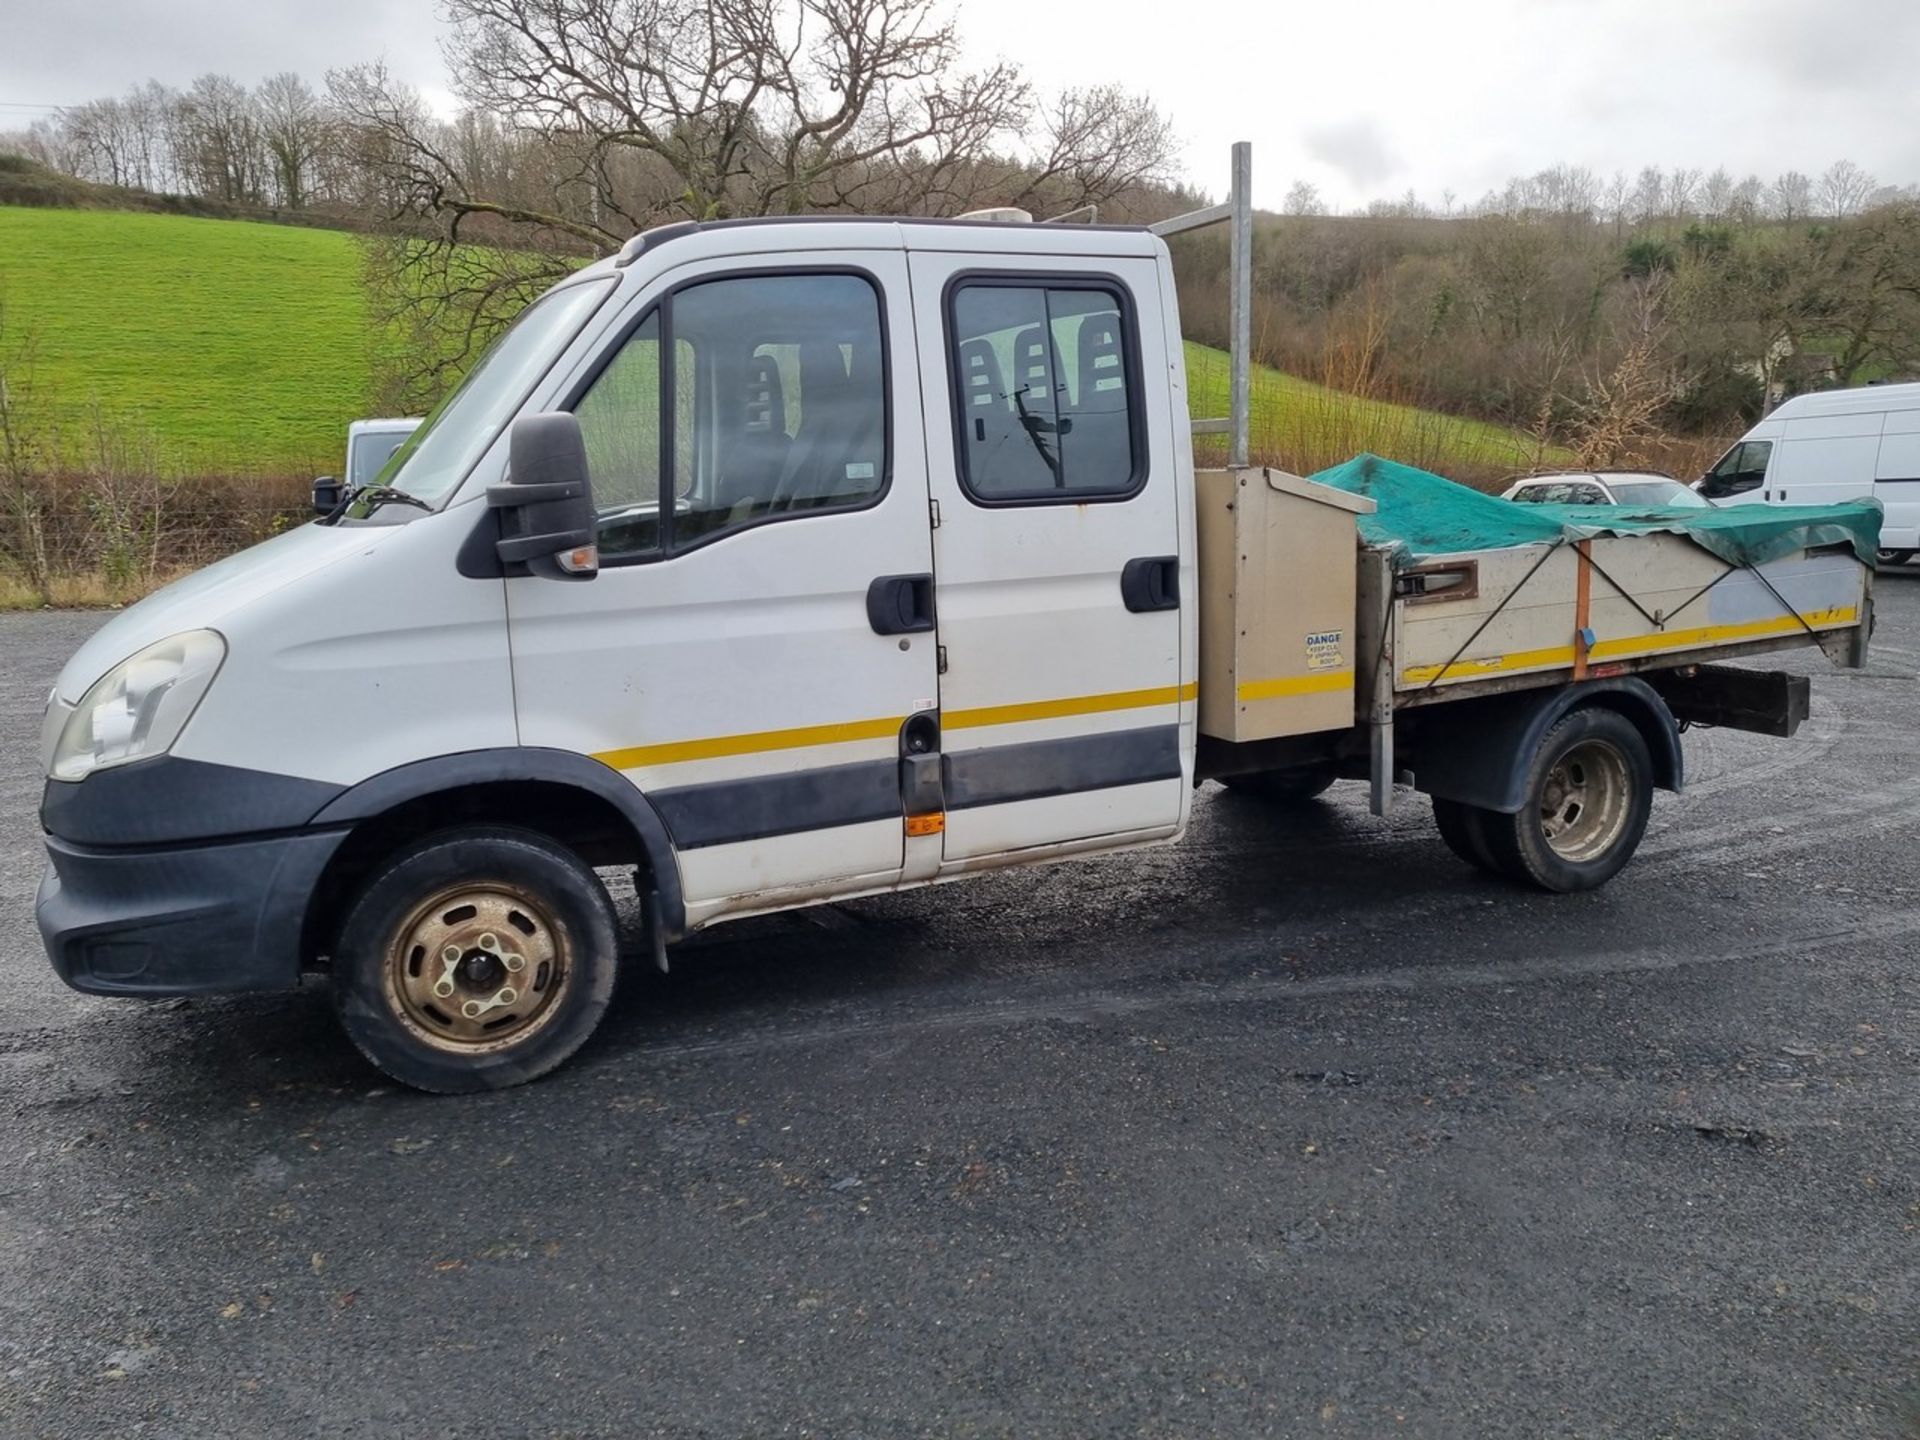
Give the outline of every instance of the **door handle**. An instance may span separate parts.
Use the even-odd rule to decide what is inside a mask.
[[[871,582],[867,594],[867,612],[871,628],[879,636],[929,632],[935,629],[934,582],[931,574],[879,576]]]
[[[1136,614],[1179,609],[1179,556],[1159,556],[1134,558],[1126,562],[1121,573],[1121,594],[1126,609]]]

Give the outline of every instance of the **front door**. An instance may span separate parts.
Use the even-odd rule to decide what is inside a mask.
[[[936,706],[936,651],[925,591],[932,563],[913,347],[912,332],[904,257],[896,250],[813,254],[804,273],[739,269],[742,262],[703,261],[671,272],[634,300],[568,391],[584,432],[600,525],[601,573],[584,584],[518,577],[507,584],[521,743],[584,752],[627,774],[653,801],[673,838],[691,923],[827,892],[891,885],[903,870],[900,738],[908,718]]]
[[[939,637],[946,662],[940,685],[946,814],[943,865],[951,871],[1038,847],[1124,843],[1175,832],[1185,812],[1180,722],[1192,712],[1181,671],[1181,592],[1178,487],[1166,382],[1170,358],[1157,318],[1157,268],[1149,257],[985,257],[919,251],[910,255],[928,444]]]

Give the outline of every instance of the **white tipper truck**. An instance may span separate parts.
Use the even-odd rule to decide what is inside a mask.
[[[1805,679],[1702,662],[1816,641],[1844,664],[1863,661],[1871,568],[1817,532],[1754,566],[1719,561],[1680,533],[1588,533],[1438,556],[1363,539],[1374,498],[1242,464],[1195,475],[1174,277],[1165,240],[1145,228],[821,218],[681,225],[646,233],[534,302],[409,441],[389,481],[338,497],[323,517],[192,575],[108,621],[69,660],[48,700],[44,730],[46,871],[36,913],[53,966],[76,989],[129,997],[284,988],[325,971],[347,1031],[375,1065],[411,1086],[452,1093],[510,1084],[551,1070],[585,1042],[609,1004],[618,962],[615,909],[595,867],[634,872],[653,959],[690,932],[741,916],[1180,840],[1198,781],[1216,777],[1286,803],[1342,777],[1371,780],[1377,810],[1407,781],[1430,794],[1447,841],[1470,862],[1555,891],[1602,884],[1638,845],[1654,790],[1681,786],[1681,720],[1789,733],[1807,705]],[[1237,384],[1235,448],[1244,461],[1244,384]]]

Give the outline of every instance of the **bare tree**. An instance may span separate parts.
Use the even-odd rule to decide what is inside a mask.
[[[1696,204],[1702,177],[1701,171],[1697,168],[1676,166],[1666,177],[1664,211],[1668,216],[1683,217],[1692,213]]]
[[[1599,196],[1599,216],[1610,222],[1617,237],[1629,217],[1632,193],[1632,186],[1624,171],[1616,170],[1602,185]]]
[[[228,201],[255,202],[262,200],[267,163],[260,122],[251,96],[241,84],[226,75],[208,74],[198,77],[176,106],[174,149],[197,194]]]
[[[271,159],[272,187],[278,203],[292,209],[304,209],[311,201],[322,150],[328,141],[329,120],[318,97],[297,73],[281,72],[263,82],[255,95],[261,138]]]
[[[1318,188],[1302,178],[1295,181],[1287,191],[1282,204],[1283,213],[1293,216],[1313,216],[1324,215],[1326,208]]]
[[[1658,166],[1646,166],[1640,171],[1633,188],[1631,204],[1633,220],[1643,224],[1666,214],[1667,188],[1663,171]]]
[[[1726,219],[1733,208],[1736,184],[1730,172],[1723,166],[1719,166],[1705,176],[1700,189],[1700,202],[1707,216],[1716,219]]]
[[[401,236],[375,249],[375,263],[402,268],[377,287],[389,320],[451,308],[469,317],[458,354],[484,339],[536,284],[664,219],[828,212],[949,213],[989,202],[1055,212],[1108,204],[1173,172],[1172,128],[1149,101],[1108,85],[1068,92],[1041,106],[1015,66],[961,69],[958,38],[940,0],[445,0],[452,33],[445,52],[467,111],[454,122],[441,122],[377,64],[329,73],[329,95],[342,125],[342,145],[360,165],[362,195]],[[473,240],[512,258],[493,265],[453,254],[453,246]]]
[[[1842,159],[1831,166],[1820,179],[1818,192],[1821,204],[1827,214],[1842,218],[1858,213],[1879,184],[1873,176],[1849,160]]]
[[[1811,212],[1813,201],[1813,183],[1808,176],[1796,170],[1788,170],[1775,179],[1768,193],[1768,207],[1771,214],[1778,219],[1789,221],[1803,218]]]
[[[1066,91],[1045,109],[1034,156],[1020,167],[1018,189],[1009,184],[1012,204],[1031,208],[1041,204],[1060,210],[1108,204],[1132,190],[1168,184],[1174,177],[1175,136],[1170,121],[1147,99],[1111,85]]]

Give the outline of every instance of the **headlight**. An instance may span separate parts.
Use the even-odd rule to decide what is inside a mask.
[[[180,634],[153,644],[116,666],[91,687],[66,719],[48,766],[51,778],[76,782],[96,770],[167,753],[209,687],[225,655],[225,643],[215,631],[201,630]]]

